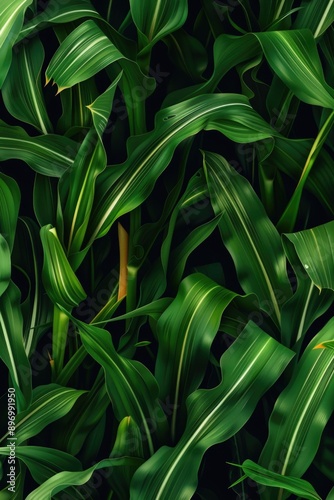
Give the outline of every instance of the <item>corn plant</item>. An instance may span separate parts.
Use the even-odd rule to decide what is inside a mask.
[[[2,116],[0,123],[0,348],[2,382],[0,498],[36,500],[56,499],[175,500],[236,498],[270,500],[301,498],[317,500],[334,498],[334,353],[333,291],[334,287],[334,134],[334,2],[321,0],[164,0],[103,0],[11,0],[0,4],[0,79]]]

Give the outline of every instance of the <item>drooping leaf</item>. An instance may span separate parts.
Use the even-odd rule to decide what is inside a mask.
[[[15,452],[17,458],[21,461],[26,464],[34,480],[39,484],[40,484],[61,471],[78,471],[82,470],[82,466],[79,460],[69,454],[59,450],[40,446],[29,445],[29,446],[20,445]],[[0,455],[9,456],[10,451],[8,447],[0,448]]]
[[[9,126],[0,120],[0,161],[6,160],[19,159],[27,163],[36,172],[54,177],[61,177],[65,170],[73,164],[73,158],[76,154],[78,147],[76,142],[64,136],[55,135],[51,134],[42,136],[30,137],[21,127],[13,126]]]
[[[302,479],[289,476],[285,476],[278,474],[259,465],[250,460],[246,460],[240,467],[248,477],[262,485],[278,488],[283,488],[288,492],[296,495],[299,497],[310,500],[321,500],[321,498],[310,483]]]
[[[23,23],[24,14],[27,8],[32,2],[34,0],[14,0],[1,6],[0,13],[0,69],[0,88],[1,88],[5,79],[11,63],[12,57],[12,48],[19,33]]]
[[[218,154],[204,152],[204,164],[212,205],[216,214],[222,214],[219,226],[223,241],[233,257],[240,282],[246,293],[256,293],[259,299],[260,307],[268,313],[279,326],[281,314],[280,310],[282,305],[291,295],[291,291],[286,272],[286,261],[279,235],[266,213],[263,206],[247,180],[230,167],[227,161]]]
[[[278,464],[274,472],[290,476],[301,477],[310,465],[317,451],[323,429],[333,411],[334,391],[333,369],[334,363],[333,353],[325,349],[313,349],[317,345],[332,338],[334,322],[332,318],[321,331],[315,336],[307,347],[300,361],[295,369],[294,375],[287,386],[281,393],[277,400],[269,422],[269,436],[259,459],[259,464],[265,467],[270,463]],[[270,490],[265,490],[264,499],[282,498],[280,492],[274,492]]]
[[[68,413],[76,401],[86,391],[63,387],[54,384],[50,384],[45,386],[38,386],[33,392],[33,398],[32,403],[27,410],[20,412],[16,418],[16,427],[15,434],[17,446],[28,439],[39,434],[45,427]],[[2,437],[1,442],[8,436],[8,432]]]
[[[236,433],[250,417],[259,399],[277,379],[293,356],[292,352],[285,348],[254,325],[250,323],[241,335],[223,355],[221,359],[222,382],[213,389],[196,391],[187,399],[187,408],[188,418],[186,428],[177,445],[173,448],[164,446],[137,470],[131,484],[131,495],[140,500],[159,500],[177,497],[181,500],[189,499],[195,491],[198,479],[197,474],[200,463],[205,451],[211,446],[228,439]]]
[[[92,213],[90,224],[92,229],[89,244],[98,237],[104,236],[115,220],[122,215],[132,210],[145,200],[151,192],[158,177],[167,167],[178,144],[202,130],[218,130],[232,140],[239,142],[250,142],[270,137],[275,132],[251,107],[247,99],[243,96],[235,94],[215,94],[217,95],[201,96],[160,111],[156,116],[154,131],[138,137],[132,137],[128,142],[128,158],[121,167],[123,173],[117,182],[106,189],[106,179],[103,174],[98,177],[96,185],[96,204]]]
[[[42,91],[40,75],[45,56],[43,45],[37,36],[27,44],[20,44],[16,49],[13,56],[13,60],[2,89],[2,94],[6,108],[14,117],[24,122],[32,125],[44,134],[52,132],[52,125],[48,116]]]
[[[83,471],[72,472],[66,471],[61,472],[53,476],[36,489],[31,492],[26,498],[26,500],[39,500],[42,498],[46,500],[50,500],[57,493],[64,490],[71,485],[75,486],[78,485],[82,485],[88,482],[95,470],[107,467],[130,466],[135,466],[141,463],[141,459],[130,457],[122,457],[118,458],[111,458],[105,459],[95,464],[91,467]],[[117,468],[114,472],[112,468],[111,473],[117,473]]]
[[[86,80],[111,64],[124,57],[92,19],[83,23],[70,33],[62,43],[52,58],[46,70],[46,81],[54,80],[58,87],[58,92],[64,89]]]

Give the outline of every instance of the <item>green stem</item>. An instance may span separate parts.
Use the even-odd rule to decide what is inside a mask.
[[[303,189],[309,174],[330,132],[334,122],[334,111],[332,111],[319,132],[315,140],[308,156],[298,183],[294,192],[288,204],[277,225],[278,232],[292,232],[296,222]]]
[[[53,361],[52,366],[52,377],[54,381],[62,371],[64,362],[65,352],[67,340],[67,334],[68,330],[69,320],[68,316],[64,313],[56,306],[54,306],[53,325],[52,350],[52,357]]]

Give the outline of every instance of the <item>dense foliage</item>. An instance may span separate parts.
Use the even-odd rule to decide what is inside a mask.
[[[11,0],[0,5],[0,79],[1,97],[0,148],[0,352],[2,376],[1,445],[1,498],[36,500],[57,499],[174,500],[237,498],[270,500],[291,498],[334,499],[334,440],[333,436],[334,382],[334,322],[332,309],[334,284],[334,134],[334,2],[321,0],[164,0]]]

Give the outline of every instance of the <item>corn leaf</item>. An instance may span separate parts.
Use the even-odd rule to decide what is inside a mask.
[[[130,0],[130,9],[133,20],[139,32],[139,39],[143,48],[150,47],[160,39],[182,27],[187,17],[188,11],[187,0],[172,0],[166,3],[161,1],[143,0],[140,5],[135,0]]]
[[[111,64],[124,57],[121,53],[102,31],[93,20],[89,20],[84,22],[68,35],[52,58],[46,70],[46,81],[54,80],[58,87],[58,92],[64,89],[86,80]]]
[[[284,245],[287,238],[294,246],[299,259],[303,267],[314,285],[318,288],[320,292],[324,289],[334,290],[334,220],[325,224],[316,227],[295,233],[289,234],[285,234],[283,238]]]
[[[243,301],[247,302],[252,297],[242,297],[222,287],[202,274],[192,274],[183,280],[180,285],[177,296],[157,321],[157,336],[159,344],[155,373],[160,389],[162,399],[169,397],[174,407],[172,422],[172,436],[175,437],[178,415],[184,413],[183,402],[202,382],[209,359],[211,345],[217,332],[223,312],[232,301],[238,302],[239,308]]]
[[[0,121],[0,161],[11,159],[18,159],[24,161],[36,172],[53,177],[61,177],[65,170],[73,164],[73,158],[76,154],[78,147],[76,142],[64,136],[60,136],[52,134],[41,136],[31,137],[20,127],[7,125],[2,121]]]
[[[13,116],[22,121],[32,125],[44,134],[52,132],[52,125],[48,116],[42,91],[40,75],[45,56],[43,45],[37,37],[28,44],[23,44],[19,45],[14,53],[12,63],[2,88],[2,94],[6,108]],[[15,94],[15,99],[12,98]]]
[[[102,176],[96,180],[96,202],[90,222],[92,233],[89,244],[95,239],[106,234],[115,220],[122,215],[132,210],[145,200],[152,190],[157,179],[168,165],[177,146],[185,139],[192,136],[202,130],[217,130],[234,140],[238,142],[250,142],[270,137],[275,131],[263,120],[252,109],[247,98],[236,94],[223,94],[217,95],[201,96],[162,110],[157,114],[154,131],[139,137],[131,137],[127,144],[128,158],[121,167],[124,172],[115,185],[111,184],[110,189],[106,189],[106,179]]]
[[[166,433],[166,419],[158,400],[159,391],[157,383],[150,371],[140,362],[128,359],[118,354],[114,347],[109,333],[102,329],[71,318],[73,322],[78,326],[83,344],[88,353],[104,368],[107,391],[112,402],[116,418],[120,421],[126,416],[132,417],[142,431],[144,436],[143,440],[149,453],[154,454],[154,442],[159,441]],[[152,438],[150,431],[149,424],[154,426],[155,432]]]
[[[17,40],[21,40],[28,37],[32,37],[40,30],[53,24],[66,23],[87,17],[92,18],[99,18],[101,17],[95,9],[94,9],[90,0],[71,0],[70,4],[68,0],[49,0],[45,9],[35,17],[25,23],[20,32]]]
[[[11,274],[11,255],[9,247],[7,242],[5,238],[0,234],[0,260],[1,264],[0,271],[0,297],[4,293],[8,286],[10,282]]]
[[[94,126],[99,136],[102,140],[102,135],[108,123],[109,118],[112,108],[115,93],[117,86],[119,82],[122,77],[123,72],[121,72],[115,79],[111,85],[106,89],[104,93],[98,96],[95,101],[87,106],[91,112],[93,119]]]
[[[27,8],[32,2],[32,0],[14,0],[10,2],[3,4],[0,9],[0,88],[1,88],[11,64],[12,56],[12,48],[19,33],[23,23],[24,14]]]
[[[41,228],[41,238],[44,254],[44,260],[42,274],[43,283],[46,290],[53,303],[61,306],[66,309],[70,309],[80,303],[86,296],[86,295],[79,281],[71,267],[66,256],[63,248],[57,236],[56,230],[49,225]]]
[[[94,130],[90,130],[84,139],[72,166],[62,178],[59,187],[59,194],[63,211],[63,215],[66,245],[68,254],[70,255],[78,252],[84,239],[93,203],[96,177],[106,168],[106,154],[103,145]]]
[[[7,242],[10,252],[12,252],[14,241],[21,196],[19,188],[16,182],[10,177],[0,173],[0,232]]]
[[[53,476],[29,494],[26,498],[26,500],[39,500],[42,498],[46,500],[50,500],[57,493],[69,487],[69,485],[82,485],[88,482],[95,470],[109,467],[130,466],[134,466],[141,464],[142,460],[134,457],[121,457],[119,458],[111,458],[105,459],[95,464],[91,467],[83,471],[72,472],[70,471],[63,471]],[[112,468],[111,473],[117,473],[117,468],[115,472]]]
[[[164,446],[137,470],[131,484],[131,494],[135,499],[156,500],[175,498],[185,500],[190,498],[196,489],[198,468],[204,453],[210,446],[228,439],[236,433],[250,417],[259,399],[277,379],[293,356],[293,353],[279,344],[251,322],[241,335],[223,355],[221,359],[222,382],[213,389],[196,391],[187,399],[187,408],[188,418],[186,428],[177,445],[173,448]]]
[[[28,446],[20,445],[16,451],[16,457],[27,466],[33,478],[39,485],[54,475],[64,470],[73,471],[78,471],[82,470],[82,466],[79,460],[69,454],[59,450],[41,446],[28,445]],[[0,455],[9,456],[10,451],[8,447],[0,448]]]
[[[324,349],[313,350],[315,346],[325,341],[332,339],[334,323],[332,318],[326,325],[313,339],[306,349],[297,366],[294,375],[288,385],[282,392],[277,400],[269,422],[269,436],[259,459],[259,464],[265,467],[272,462],[276,464],[275,472],[290,476],[301,477],[310,465],[317,451],[323,430],[334,409],[334,360],[332,351]],[[281,498],[281,493],[265,490],[264,499]]]
[[[233,257],[241,285],[246,293],[255,292],[259,299],[260,307],[271,315],[278,325],[280,324],[281,306],[291,295],[291,291],[286,272],[286,261],[279,235],[266,213],[263,206],[247,180],[232,169],[224,158],[216,154],[204,152],[204,163],[212,206],[216,214],[222,214],[219,226],[223,241]]]
[[[334,21],[334,1],[332,0],[325,2],[318,0],[310,2],[304,0],[302,3],[302,9],[298,13],[296,20],[294,24],[294,29],[309,28],[312,32],[315,38],[319,38]]]
[[[311,484],[304,480],[288,476],[283,476],[258,465],[250,460],[247,460],[240,466],[245,474],[254,481],[267,486],[278,488],[283,488],[290,493],[297,495],[299,497],[310,500],[321,500],[321,497],[317,493]]]
[[[40,433],[46,426],[67,414],[80,396],[86,392],[86,391],[69,388],[61,387],[55,384],[50,384],[45,386],[38,386],[33,392],[33,399],[31,404],[28,409],[17,414],[16,419],[16,427],[15,434],[17,446],[30,438]],[[8,436],[8,433],[1,438],[0,443]]]
[[[32,377],[30,364],[25,351],[23,333],[23,322],[20,304],[21,295],[19,289],[11,280],[9,285],[0,298],[0,357],[8,368],[12,384],[16,390],[17,396],[17,406],[19,411],[21,411],[29,406],[31,398],[32,383],[31,378]]]

